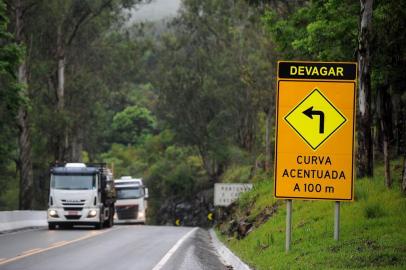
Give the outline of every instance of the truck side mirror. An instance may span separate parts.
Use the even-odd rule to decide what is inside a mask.
[[[144,198],[147,199],[149,198],[149,195],[148,188],[144,188],[144,192],[145,194]]]

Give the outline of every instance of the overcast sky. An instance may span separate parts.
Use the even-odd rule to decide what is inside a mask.
[[[182,0],[152,0],[151,3],[139,6],[136,10],[132,12],[131,22],[150,21],[154,21],[159,20],[163,18],[175,16]]]

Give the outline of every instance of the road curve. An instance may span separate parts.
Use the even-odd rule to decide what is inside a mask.
[[[85,228],[76,228],[72,230],[63,230],[49,231],[45,229],[30,230],[0,235],[0,269],[52,270],[56,269],[60,270],[81,269],[91,270],[112,269],[116,270],[125,269],[145,270],[196,269],[226,269],[219,260],[216,253],[212,251],[207,230],[182,227],[126,225],[116,226],[110,229],[96,230]]]

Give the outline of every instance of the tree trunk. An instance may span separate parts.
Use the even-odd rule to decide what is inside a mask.
[[[383,134],[380,121],[380,116],[376,123],[373,123],[372,126],[376,126],[376,128],[373,128],[372,131],[372,136],[374,151],[374,153],[383,153],[383,143],[382,145],[383,139]],[[379,109],[379,104],[377,104],[377,105]]]
[[[69,160],[73,162],[82,162],[82,152],[83,148],[82,137],[81,135],[82,133],[80,129],[76,129],[78,130],[73,134],[71,144],[71,155]]]
[[[210,157],[208,151],[204,150],[204,146],[199,146],[198,148],[199,154],[203,164],[203,166],[209,178],[210,183],[213,184],[217,183],[219,179],[219,177],[224,171],[224,165],[221,164],[215,160],[211,158]]]
[[[405,115],[406,109],[405,111],[404,105],[400,97],[398,99],[398,103],[399,105],[396,111],[397,113],[396,134],[396,147],[397,155],[401,155],[406,152],[405,145],[405,135],[406,131],[405,127]]]
[[[269,104],[269,108],[266,115],[266,127],[265,150],[266,156],[265,165],[265,169],[268,174],[272,166],[272,153],[274,150],[271,145],[271,132],[273,125],[273,120],[272,116],[274,115],[274,106]]]
[[[392,186],[392,181],[390,173],[390,156],[389,149],[392,125],[391,124],[392,121],[391,98],[388,92],[388,85],[387,83],[378,88],[378,106],[380,124],[382,136],[382,146],[384,161],[384,168],[385,186],[389,188]]]
[[[384,133],[383,145],[384,163],[384,169],[385,185],[386,187],[391,188],[392,184],[392,181],[390,173],[390,162],[389,149],[389,145],[388,138]]]
[[[270,170],[271,157],[270,138],[271,120],[271,115],[270,108],[266,113],[266,123],[265,142],[265,171],[268,173]]]
[[[32,162],[31,157],[31,143],[29,125],[27,106],[26,104],[22,104],[19,109],[17,119],[17,124],[19,132],[19,162],[18,160],[20,178],[19,201],[19,210],[32,209],[34,205],[34,194],[33,190],[34,186]],[[24,58],[18,69],[18,81],[23,87],[20,93],[24,100],[28,98],[28,80],[26,62],[26,55]],[[23,32],[22,34],[23,24],[23,18],[22,5],[20,0],[17,0],[15,8],[16,24],[16,30],[15,37],[18,43],[24,43]]]
[[[373,0],[360,0],[361,4],[361,18],[359,34],[358,55],[359,79],[359,85],[358,100],[359,104],[358,127],[358,145],[357,158],[358,168],[357,175],[360,177],[369,176],[373,176],[373,147],[371,131],[371,125],[372,121],[371,112],[371,78],[370,69],[371,65],[370,52],[370,43],[372,28],[372,10]]]
[[[65,96],[65,59],[66,61],[65,52],[65,43],[64,34],[62,30],[62,22],[57,28],[57,56],[56,54],[57,60],[57,87],[56,91],[57,101],[57,109],[58,113],[63,115],[64,113],[65,104],[64,100]],[[69,139],[67,125],[65,122],[64,129],[60,131],[59,139],[57,143],[58,153],[57,160],[62,161],[69,161],[70,157],[69,156]]]
[[[406,154],[403,159],[404,159],[403,162],[403,166],[402,181],[402,190],[405,195],[406,195]]]
[[[19,166],[20,182],[19,205],[19,210],[32,209],[33,207],[33,187],[34,189],[33,173],[31,155],[31,143],[29,126],[28,115],[26,105],[22,105],[20,106],[17,118],[19,134]],[[22,63],[19,68],[18,77],[19,83],[26,85],[27,83],[27,78],[25,68],[25,63]],[[22,95],[27,96],[26,90],[23,91]]]
[[[64,108],[64,99],[65,71],[65,55],[64,42],[62,30],[62,26],[60,24],[57,29],[57,61],[58,65],[57,74],[57,82],[58,80],[57,89],[57,109],[61,112]]]

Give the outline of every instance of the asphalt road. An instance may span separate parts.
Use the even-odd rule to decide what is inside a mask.
[[[144,270],[188,270],[192,269],[217,270],[226,269],[217,256],[211,245],[208,232],[206,230],[194,228],[158,226],[125,225],[119,226],[117,225],[110,229],[96,230],[85,228],[78,228],[67,230],[61,230],[49,231],[45,229],[28,230],[0,235],[0,269],[33,270],[45,270],[49,269],[56,270],[73,269],[100,270],[111,269],[118,270],[123,269]]]

